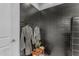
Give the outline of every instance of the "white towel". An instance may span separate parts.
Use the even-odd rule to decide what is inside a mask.
[[[39,47],[41,43],[40,42],[41,39],[40,34],[40,29],[37,25],[34,29],[34,37],[35,41],[34,39],[35,43],[35,47]]]

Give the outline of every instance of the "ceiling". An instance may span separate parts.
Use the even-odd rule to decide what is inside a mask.
[[[31,3],[32,5],[40,11],[48,8],[52,7],[63,4],[64,3]]]

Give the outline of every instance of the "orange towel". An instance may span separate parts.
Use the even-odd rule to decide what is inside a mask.
[[[32,56],[38,56],[44,53],[44,47],[40,47],[35,49],[32,51]]]

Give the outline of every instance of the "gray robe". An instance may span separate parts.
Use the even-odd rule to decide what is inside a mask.
[[[33,44],[37,45],[40,43],[38,42],[40,39],[40,34],[39,27],[36,26],[34,29],[34,35],[33,33],[33,29],[28,25],[22,28],[21,39],[21,52],[24,48],[25,50],[25,55],[28,55],[32,53],[32,44],[35,45]],[[25,41],[24,43],[24,39],[25,37]],[[31,41],[32,41],[32,42],[31,43]]]
[[[21,52],[24,48],[25,50],[25,54],[27,55],[31,54],[32,50],[32,47],[31,40],[33,40],[33,33],[32,28],[28,25],[22,28],[21,39]],[[25,37],[25,41],[24,43],[24,39]]]

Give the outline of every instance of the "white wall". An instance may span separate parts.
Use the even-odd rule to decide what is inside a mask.
[[[19,4],[11,4],[7,3],[3,4],[4,3],[0,4],[0,57],[1,55],[5,56],[3,55],[7,56],[12,55],[10,56],[16,55],[20,55],[19,50],[19,19],[20,21],[19,16]]]

